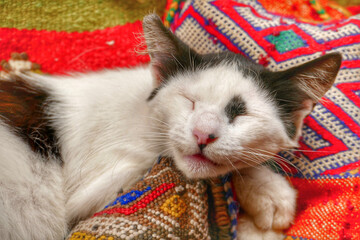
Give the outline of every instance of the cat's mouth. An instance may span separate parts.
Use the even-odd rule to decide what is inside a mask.
[[[191,155],[183,155],[179,158],[175,158],[178,167],[187,177],[192,179],[196,178],[201,179],[218,176],[222,174],[225,174],[233,170],[236,167],[232,164],[226,164],[226,162],[220,162],[216,160],[220,158],[213,159],[209,157],[203,153],[199,152]]]
[[[199,164],[209,164],[215,166],[219,166],[219,164],[206,157],[206,156],[201,153],[197,153],[199,154],[195,154],[187,156],[188,159],[193,162]]]

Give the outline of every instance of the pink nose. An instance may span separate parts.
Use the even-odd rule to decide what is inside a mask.
[[[212,142],[216,141],[217,138],[215,134],[213,133],[205,133],[196,128],[193,131],[193,135],[197,138],[197,142],[199,146],[202,145],[206,145]]]
[[[196,123],[195,121],[195,126],[192,132],[195,137],[196,137],[198,145],[200,148],[200,150],[203,150],[208,144],[213,142],[217,140],[218,136],[217,135],[218,129],[220,124],[218,118],[215,114],[211,113],[203,113],[198,117]]]

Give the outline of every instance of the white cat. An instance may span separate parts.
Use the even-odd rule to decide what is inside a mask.
[[[259,165],[269,159],[279,151],[296,147],[304,116],[309,114],[314,105],[331,86],[340,66],[341,58],[340,54],[330,54],[290,70],[273,73],[235,53],[223,53],[204,55],[197,54],[166,29],[156,15],[148,15],[143,22],[145,37],[151,59],[151,67],[113,70],[59,77],[34,75],[17,77],[10,81],[0,81],[0,235],[2,239],[63,239],[70,227],[78,221],[91,215],[113,200],[121,189],[125,190],[141,178],[161,154],[173,157],[178,168],[189,178],[204,178],[216,176],[236,170],[237,193],[241,206],[248,213],[240,220],[238,239],[281,239],[281,230],[289,226],[294,217],[296,193],[283,177]]]

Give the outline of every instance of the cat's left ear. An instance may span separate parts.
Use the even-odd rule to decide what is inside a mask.
[[[288,71],[290,74],[290,79],[305,94],[303,97],[311,100],[315,103],[319,101],[325,94],[330,88],[333,84],[341,65],[342,58],[340,53],[331,53],[321,57],[289,70]]]
[[[178,71],[185,70],[191,65],[191,61],[195,61],[196,53],[192,50],[179,39],[168,29],[164,26],[160,18],[156,14],[152,14],[144,17],[143,22],[143,26],[144,34],[147,46],[147,49],[151,59],[151,65],[153,74],[156,80],[158,85],[159,85],[168,79],[169,76],[175,75]]]
[[[277,87],[271,86],[272,90],[276,92],[276,98],[280,106],[286,114],[288,119],[291,118],[292,131],[291,135],[294,140],[297,140],[301,133],[304,118],[309,115],[315,105],[325,94],[329,90],[333,84],[340,68],[342,59],[341,54],[337,53],[331,53],[301,65],[276,74],[278,79],[272,83]]]
[[[294,121],[295,126],[297,130],[295,138],[297,139],[301,133],[304,118],[311,113],[315,105],[325,94],[332,86],[334,83],[342,62],[342,57],[340,53],[331,53],[309,62],[300,66],[296,68],[291,79],[298,87],[301,91],[305,93],[301,103],[301,108],[295,112]]]

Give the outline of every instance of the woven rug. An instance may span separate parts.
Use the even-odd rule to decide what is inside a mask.
[[[359,181],[360,177],[359,150],[360,65],[360,17],[356,16],[319,24],[304,22],[264,6],[257,1],[168,1],[165,16],[166,20],[175,32],[196,50],[205,52],[230,50],[244,55],[273,70],[280,70],[299,64],[331,51],[340,51],[345,58],[335,85],[325,97],[323,102],[317,105],[314,113],[306,119],[300,151],[293,153],[282,153],[282,157],[289,159],[296,167],[283,166],[299,193],[297,216],[294,225],[287,231],[288,239],[360,239],[360,204]],[[27,52],[28,56],[14,54],[15,61],[39,63],[43,72],[54,74],[59,74],[71,71],[85,71],[119,67],[130,67],[149,62],[148,56],[138,55],[134,49],[138,48],[137,34],[142,32],[141,20],[142,16],[135,14],[131,17],[118,11],[121,6],[114,7],[109,3],[122,1],[56,1],[58,7],[49,1],[1,1],[0,14],[2,18],[0,25],[0,59],[4,59],[2,73],[6,75],[12,66],[9,60],[12,52]],[[142,13],[148,13],[153,7],[164,6],[165,1],[145,1],[137,0],[128,4],[144,4],[148,6]],[[31,71],[39,71],[39,66],[30,64]],[[357,5],[351,8],[352,13],[360,12]],[[53,20],[55,11],[59,16]],[[104,16],[112,21],[106,23]],[[136,12],[136,8],[125,10]],[[102,10],[96,12],[94,6]],[[40,21],[31,21],[36,17]],[[94,7],[89,9],[85,5]],[[56,8],[63,11],[56,12]]]
[[[238,204],[234,201],[230,174],[224,177],[214,178],[207,181],[186,179],[177,169],[170,158],[159,158],[158,162],[145,177],[128,191],[119,195],[115,200],[107,205],[104,210],[97,213],[91,218],[83,221],[76,225],[69,236],[69,240],[90,240],[100,239],[104,240],[154,239],[183,239],[196,240],[200,239],[231,240],[236,238]],[[27,54],[13,53],[8,61],[1,61],[0,79],[7,79],[19,72],[30,72],[42,73],[40,64],[30,62]]]
[[[279,158],[284,158],[292,163],[288,165],[283,164],[284,174],[289,175],[291,183],[298,191],[298,205],[296,217],[293,226],[287,230],[288,239],[315,239],[319,240],[352,239],[360,239],[360,195],[359,191],[360,175],[360,16],[356,15],[339,20],[325,21],[321,23],[311,23],[270,11],[260,3],[266,1],[235,0],[231,1],[214,1],[194,0],[185,2],[178,17],[173,19],[172,28],[181,39],[195,50],[202,53],[216,52],[230,50],[241,54],[263,65],[272,70],[283,70],[298,65],[327,53],[336,51],[343,54],[343,64],[334,85],[315,108],[312,114],[306,118],[299,150],[294,152],[281,152]]]
[[[81,32],[98,30],[134,22],[141,19],[146,15],[153,11],[162,16],[164,11],[166,0],[135,0],[131,1],[125,0],[108,1],[104,0],[80,0],[76,1],[70,0],[53,1],[43,0],[2,0],[0,3],[0,14],[1,18],[0,27],[23,29],[50,30],[72,32]]]
[[[69,240],[102,239],[100,240],[141,239],[208,240],[225,240],[236,239],[236,226],[237,208],[232,197],[231,185],[229,176],[221,178],[212,179],[207,182],[200,180],[189,180],[183,177],[169,158],[160,158],[158,162],[144,179],[136,184],[131,190],[120,194],[115,201],[106,206],[104,210],[97,213],[91,218],[80,222],[73,230],[68,239]]]
[[[263,7],[269,11],[275,13],[280,14],[289,18],[295,18],[305,22],[312,22],[317,23],[335,20],[339,20],[344,19],[351,16],[351,12],[344,7],[337,3],[333,1],[323,0],[279,0],[275,2],[270,0],[259,0]]]
[[[138,55],[137,50],[142,51],[144,47],[139,47],[140,41],[137,37],[143,32],[140,19],[154,8],[161,9],[167,1],[103,1],[53,2],[36,0],[23,3],[12,1],[3,1],[1,5],[0,14],[5,20],[0,23],[0,58],[1,62],[0,77],[6,79],[11,74],[23,71],[30,71],[49,74],[61,74],[69,72],[98,70],[108,68],[131,67],[147,63],[150,58],[146,55]],[[236,206],[233,202],[230,184],[230,178],[213,179],[210,183],[186,181],[172,166],[169,160],[164,159],[155,166],[147,177],[129,192],[122,194],[102,212],[98,213],[92,218],[79,224],[69,238],[74,239],[129,239],[129,236],[146,239],[154,236],[175,239],[235,239],[236,231]],[[167,8],[166,15],[171,15],[173,10],[177,10],[178,6],[172,5]],[[128,224],[133,222],[137,224],[135,229],[130,229]],[[120,224],[119,220],[124,220],[124,225]]]
[[[109,1],[98,0],[78,1],[72,1],[68,0],[60,1],[35,0],[29,1],[2,0],[0,4],[0,60],[8,60],[13,52],[26,52],[29,56],[30,60],[40,64],[43,72],[54,74],[61,74],[72,72],[98,70],[106,68],[131,67],[147,63],[150,58],[146,55],[139,55],[136,51],[142,51],[144,47],[139,47],[140,41],[138,37],[142,32],[141,21],[144,15],[155,11],[160,15],[164,15],[166,0],[139,0],[129,1],[125,0]]]

